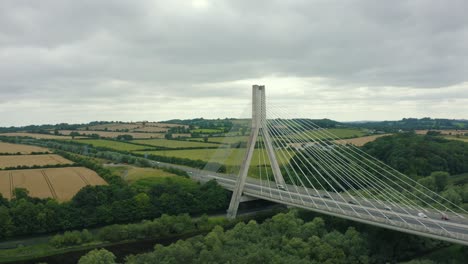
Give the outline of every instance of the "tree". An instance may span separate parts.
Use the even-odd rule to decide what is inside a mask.
[[[437,171],[430,174],[432,178],[433,176],[436,189],[436,191],[440,192],[440,191],[444,190],[448,182],[450,173],[441,171]]]
[[[108,251],[105,249],[96,249],[89,252],[84,256],[79,259],[78,264],[112,264],[116,263],[116,257],[112,252]]]
[[[4,206],[0,206],[0,239],[8,236],[13,231],[13,227],[11,218],[9,214],[9,209]]]
[[[13,198],[17,200],[25,199],[29,198],[29,191],[27,189],[23,188],[14,188],[13,193]]]
[[[74,131],[70,133],[70,135],[72,138],[73,140],[76,136],[80,136],[80,134],[78,132]]]

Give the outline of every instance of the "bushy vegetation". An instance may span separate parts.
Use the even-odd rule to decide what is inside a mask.
[[[207,236],[199,236],[167,246],[156,245],[154,252],[128,257],[125,263],[254,263],[369,263],[368,245],[364,236],[351,227],[343,233],[336,231],[328,231],[322,218],[317,218],[307,223],[296,216],[294,212],[286,214],[281,213],[261,224],[254,221],[237,224],[233,229],[226,231],[220,226],[215,227]]]
[[[443,139],[442,137],[429,135],[423,136],[417,135],[413,133],[400,133],[395,135],[380,138],[363,146],[363,150],[403,173],[412,177],[417,178],[421,176],[429,176],[432,172],[439,171],[446,171],[452,175],[464,173],[468,172],[468,143]]]

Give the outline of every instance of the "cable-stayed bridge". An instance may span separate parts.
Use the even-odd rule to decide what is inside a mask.
[[[239,203],[252,197],[271,201],[386,228],[452,242],[468,245],[468,215],[466,211],[412,179],[371,156],[357,147],[333,135],[329,130],[321,128],[309,119],[298,119],[280,107],[266,107],[265,87],[253,85],[252,118],[246,150],[237,175],[222,174],[205,171],[197,171],[191,176],[203,181],[214,179],[223,187],[233,191],[227,217],[236,217]],[[253,173],[251,164],[255,164]]]

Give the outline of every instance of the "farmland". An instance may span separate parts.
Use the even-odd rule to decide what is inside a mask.
[[[62,139],[64,140],[73,138],[70,136],[64,136],[48,134],[31,133],[21,132],[15,132],[13,133],[0,133],[0,136],[17,137],[29,137],[39,139]]]
[[[88,126],[80,128],[80,130],[90,130],[103,131],[101,130],[110,131],[126,131],[131,132],[135,131],[135,132],[139,131],[150,132],[167,132],[168,128],[177,127],[187,127],[183,125],[165,123],[151,122],[136,122],[132,123],[110,123]]]
[[[92,146],[97,147],[101,147],[113,149],[120,151],[134,151],[139,150],[148,149],[148,147],[139,145],[132,144],[110,140],[94,139],[86,139],[84,140],[76,140],[75,142],[92,145]]]
[[[348,143],[357,146],[362,146],[369,142],[371,142],[377,139],[378,138],[391,135],[392,134],[383,134],[379,135],[366,136],[362,137],[354,138],[344,140],[344,142],[340,140],[336,140],[335,143],[340,144],[346,144]]]
[[[34,152],[42,152],[42,153],[46,152],[50,152],[48,149],[40,147],[27,145],[15,144],[0,142],[0,153],[4,153],[15,154],[19,153],[22,154],[30,154]]]
[[[366,135],[366,130],[349,128],[344,129],[340,128],[339,129],[335,128],[332,128],[328,129],[322,129],[310,131],[302,132],[298,135],[299,138],[328,139],[337,139],[341,138],[343,139],[350,138],[354,138],[361,137]]]
[[[65,201],[69,200],[83,187],[87,185],[104,185],[107,183],[93,171],[82,167],[69,167],[65,168],[30,169],[24,170],[0,171],[0,193],[7,198],[11,200],[13,188],[24,188],[28,190],[31,197],[46,198],[54,198],[60,201]]]
[[[161,170],[162,169],[148,168],[144,168],[131,166],[127,166],[121,165],[123,166],[116,166],[108,167],[113,173],[118,175],[120,176],[125,180],[129,182],[133,182],[137,180],[148,178],[169,177],[175,176],[177,175]]]
[[[14,155],[0,156],[0,168],[4,168],[22,166],[43,166],[47,165],[68,164],[74,163],[58,155],[52,154],[45,154],[43,155]]]
[[[120,132],[100,131],[96,131],[88,130],[84,131],[80,130],[59,130],[59,133],[65,135],[70,135],[70,133],[75,132],[79,133],[81,135],[85,135],[89,136],[95,134],[99,135],[100,137],[107,138],[116,138],[120,135],[130,135],[134,138],[164,138],[165,134],[161,133],[148,133],[126,132]]]
[[[427,134],[428,131],[431,131],[438,132],[443,135],[455,136],[458,135],[463,136],[467,134],[468,134],[468,130],[462,130],[448,129],[446,130],[415,130],[415,133],[418,134],[424,135]]]
[[[246,149],[238,149],[220,148],[218,149],[199,149],[177,150],[172,150],[150,151],[144,152],[146,153],[156,155],[169,157],[184,158],[194,160],[201,160],[209,162],[215,162],[226,165],[231,166],[235,166],[240,164]],[[263,164],[262,162],[259,162],[259,158],[263,158],[260,155],[260,150],[256,149],[253,156],[252,161],[252,165],[256,165]],[[278,153],[278,159],[280,163],[284,163],[289,160],[284,157],[283,153]],[[267,155],[264,152],[263,155]],[[269,164],[267,160],[267,164]]]
[[[198,142],[182,141],[177,140],[157,139],[151,139],[147,140],[134,140],[130,142],[135,143],[142,144],[160,147],[171,148],[198,148],[215,147],[219,147],[220,145],[218,144]]]
[[[247,136],[234,136],[230,137],[210,137],[208,138],[208,142],[212,142],[229,144],[241,142],[247,142],[248,138]]]

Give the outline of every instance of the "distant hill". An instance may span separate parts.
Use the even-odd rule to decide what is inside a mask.
[[[439,129],[437,130],[446,129],[468,129],[468,120],[442,119],[423,118],[419,119],[415,118],[406,118],[396,121],[375,121],[353,122],[347,122],[346,124],[352,126],[365,128],[379,130],[387,132],[394,132],[400,130],[420,130]]]

